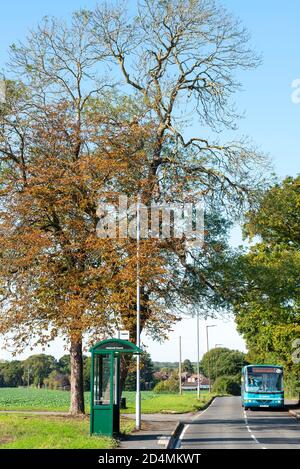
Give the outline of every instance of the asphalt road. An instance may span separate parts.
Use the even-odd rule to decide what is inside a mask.
[[[300,423],[296,419],[289,415],[287,411],[280,411],[263,409],[255,411],[244,411],[239,397],[224,397],[222,398],[216,398],[210,406],[204,411],[196,415],[192,421],[184,427],[177,446],[184,449],[300,449]]]

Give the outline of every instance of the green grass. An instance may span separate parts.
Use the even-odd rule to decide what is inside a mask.
[[[58,449],[75,449],[79,448],[88,449],[102,449],[114,448],[118,445],[116,440],[106,437],[89,436],[89,417],[78,417],[1,413],[1,410],[30,411],[68,411],[70,396],[69,392],[29,388],[0,388],[0,449],[41,449],[45,448]],[[202,393],[198,401],[196,394],[192,392],[186,393],[181,396],[174,394],[158,394],[148,391],[142,393],[142,412],[146,413],[171,412],[181,413],[199,410],[206,404],[210,397],[208,393]],[[135,412],[135,392],[125,392],[124,396],[127,400],[127,409],[121,412],[131,413]],[[134,420],[121,418],[121,433],[130,433],[134,427]],[[89,393],[85,393],[86,403],[86,411],[89,412]]]
[[[15,414],[2,414],[0,417],[0,449],[102,449],[115,448],[117,445],[117,441],[108,437],[89,436],[89,421],[88,417],[81,418],[27,415]],[[121,423],[121,429],[123,433],[127,433],[133,429],[134,423],[122,420]]]
[[[70,393],[66,391],[56,391],[43,389],[25,388],[0,388],[0,410],[45,411],[58,411],[67,412],[69,407],[70,397]],[[157,394],[151,391],[144,391],[142,394],[142,413],[148,413],[171,412],[177,412],[181,413],[195,411],[202,408],[209,398],[209,394],[205,392],[201,394],[200,401],[194,392],[188,392],[180,396],[176,394]],[[124,392],[123,395],[127,401],[127,409],[122,412],[127,413],[134,413],[135,409],[135,392]],[[89,393],[85,392],[86,412],[89,413]]]
[[[148,391],[146,392],[142,392],[142,412],[145,413],[178,413],[193,412],[202,409],[211,397],[209,393],[205,392],[201,393],[200,399],[197,399],[196,393],[189,391],[181,395],[168,393],[164,394],[158,394]],[[122,411],[126,413],[135,413],[135,392],[126,392],[122,394],[127,398],[127,409]]]
[[[299,401],[299,394],[293,393],[285,393],[285,399]]]

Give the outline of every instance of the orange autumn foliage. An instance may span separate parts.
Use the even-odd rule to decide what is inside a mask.
[[[129,195],[135,194],[146,178],[146,142],[150,141],[151,126],[145,127],[125,123],[114,128],[101,116],[88,115],[83,130],[78,131],[68,103],[62,103],[58,106],[47,109],[47,120],[35,123],[32,129],[33,139],[31,143],[30,156],[26,164],[26,182],[17,168],[5,177],[5,195],[1,212],[0,240],[1,244],[1,280],[6,292],[4,313],[1,318],[0,331],[4,334],[7,330],[20,348],[31,343],[44,345],[58,335],[62,335],[70,340],[82,340],[83,336],[95,337],[104,334],[110,334],[115,327],[125,327],[133,331],[135,327],[136,251],[136,241],[131,239],[101,239],[97,237],[96,228],[98,218],[96,213],[99,195],[104,192],[107,197],[115,197],[117,186]],[[156,282],[163,283],[165,271],[159,247],[155,240],[143,240],[140,247],[141,282],[149,292]],[[143,291],[145,299],[143,324],[147,320],[154,323],[159,319],[160,309]],[[174,319],[166,314],[165,327]],[[113,181],[113,190],[108,190]]]

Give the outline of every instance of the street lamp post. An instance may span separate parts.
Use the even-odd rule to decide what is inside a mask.
[[[199,333],[199,312],[197,312],[197,394],[198,400],[200,397],[200,352]]]
[[[182,352],[181,335],[179,338],[179,371],[178,369],[179,375],[179,394],[182,395]]]
[[[138,195],[137,205],[136,224],[137,250],[137,261],[136,298],[136,344],[139,349],[140,347],[140,261],[139,257],[140,253],[140,195]],[[140,431],[141,425],[141,401],[140,378],[140,356],[138,353],[137,358],[136,366],[137,364],[136,373],[136,429]]]
[[[209,351],[209,346],[208,329],[211,327],[216,327],[216,325],[206,325],[206,332],[207,350],[207,354]],[[210,362],[209,353],[208,356],[208,370],[209,388],[209,392],[211,392],[211,387],[210,370]]]

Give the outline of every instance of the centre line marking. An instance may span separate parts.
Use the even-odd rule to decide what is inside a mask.
[[[252,432],[252,431],[248,423],[248,419],[245,409],[244,411],[244,416],[246,427],[248,431],[249,432],[251,437],[255,442],[255,443],[260,445],[261,443],[259,441]],[[267,449],[266,447],[262,446],[262,449]]]

